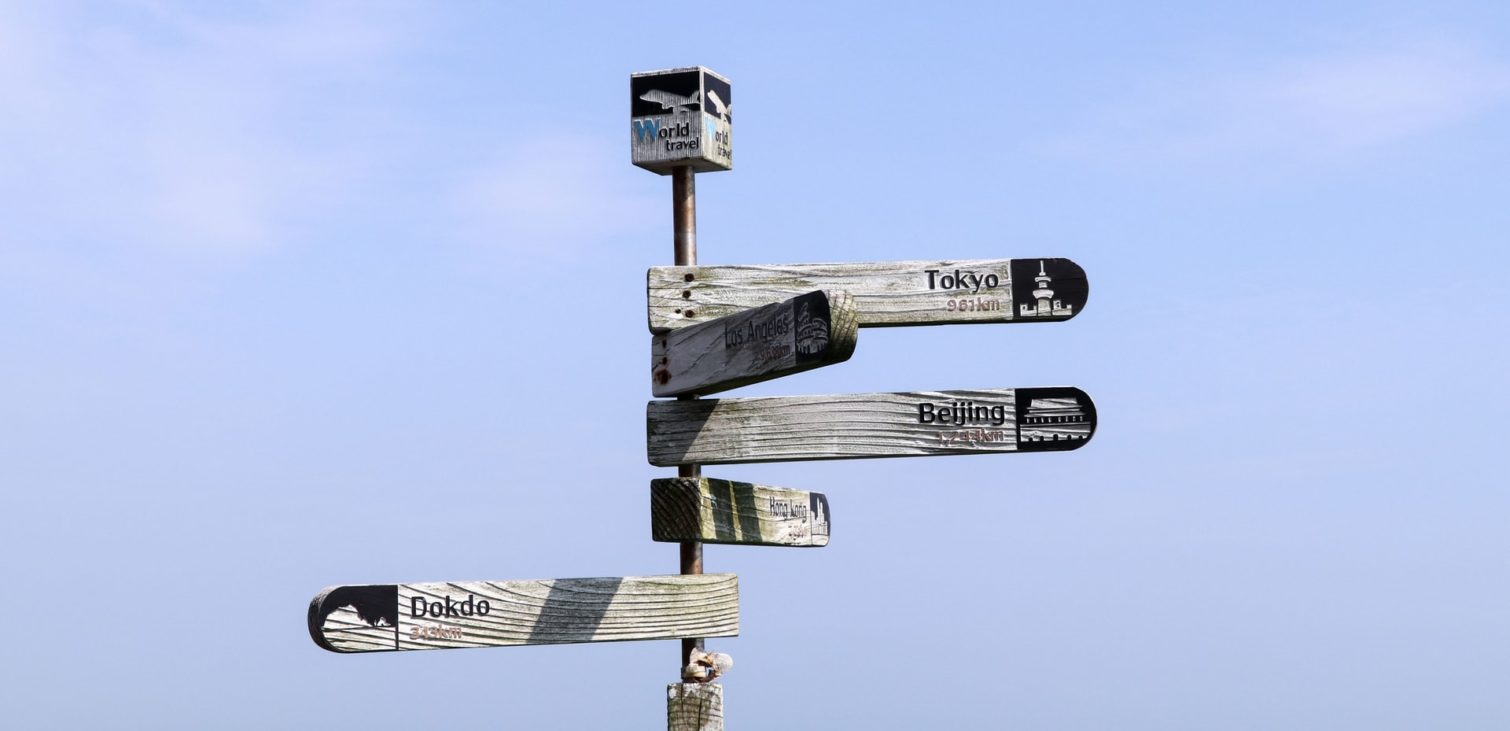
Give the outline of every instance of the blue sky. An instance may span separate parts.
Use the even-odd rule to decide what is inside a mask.
[[[1093,289],[1085,313],[1065,324],[865,330],[850,362],[737,391],[741,395],[1074,385],[1094,397],[1102,424],[1090,445],[1070,453],[729,466],[708,475],[826,492],[833,508],[833,543],[819,551],[709,546],[707,568],[741,575],[743,635],[709,643],[739,663],[725,681],[731,728],[1503,729],[1510,724],[1510,501],[1504,471],[1510,206],[1510,9],[1499,3],[816,5],[317,4],[266,6],[146,3],[5,6],[0,19],[0,568],[9,614],[0,671],[0,710],[16,728],[419,728],[658,728],[678,649],[670,642],[337,656],[315,648],[302,626],[308,598],[330,584],[674,573],[677,549],[649,541],[646,459],[644,268],[670,262],[669,182],[628,163],[627,74],[700,63],[731,77],[740,109],[734,172],[698,176],[700,253],[705,264],[1066,256],[1085,267]]]

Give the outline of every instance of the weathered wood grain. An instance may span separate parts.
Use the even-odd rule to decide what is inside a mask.
[[[704,477],[655,479],[651,483],[652,540],[665,542],[698,541],[706,543],[803,547],[823,547],[829,542],[830,511],[826,496],[819,493]]]
[[[651,332],[665,332],[775,302],[812,290],[846,290],[856,299],[860,327],[1054,321],[1070,319],[1084,307],[1089,288],[1084,269],[1066,258],[1033,259],[933,260],[857,263],[680,267],[651,267],[647,277],[648,318]]]
[[[1068,387],[1047,388],[938,391],[650,402],[647,406],[647,453],[650,463],[658,466],[944,455],[1076,449],[1093,435],[1096,421],[1095,405],[1083,391]]]
[[[716,683],[679,683],[667,685],[667,731],[724,731],[723,711],[723,687]]]
[[[492,581],[329,587],[311,601],[308,618],[310,635],[319,646],[335,652],[360,652],[736,636],[739,630],[738,583],[735,574]]]
[[[653,395],[660,397],[713,393],[846,361],[853,353],[857,338],[857,315],[853,298],[843,291],[815,291],[652,337],[651,377]]]

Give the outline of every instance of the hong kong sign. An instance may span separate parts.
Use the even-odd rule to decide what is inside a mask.
[[[827,497],[819,493],[704,477],[656,479],[651,482],[652,540],[668,542],[693,541],[723,544],[810,547],[824,547],[829,542],[831,514]]]
[[[698,172],[729,170],[732,166],[732,95],[729,80],[702,66],[631,74],[631,147],[633,164],[663,174],[669,174],[675,166],[689,166]]]
[[[695,575],[340,586],[325,589],[311,601],[308,618],[309,633],[320,647],[340,653],[361,652],[737,636],[739,629],[738,582],[733,574]]]
[[[1069,387],[985,390],[970,390],[663,401],[651,401],[647,406],[647,450],[649,462],[657,466],[1024,452],[1078,449],[1090,439],[1096,427],[1096,408],[1084,391]]]
[[[812,290],[845,290],[855,298],[860,327],[982,323],[1063,321],[1081,312],[1089,295],[1086,274],[1075,262],[1061,258],[1025,259],[904,261],[871,263],[657,267],[649,269],[647,290],[649,325],[653,333],[673,330],[785,299]]]
[[[841,291],[818,291],[654,336],[652,340],[652,393],[657,397],[713,393],[848,360],[854,350],[857,337],[857,314],[853,299]]]

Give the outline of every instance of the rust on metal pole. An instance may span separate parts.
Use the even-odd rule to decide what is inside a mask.
[[[674,264],[678,266],[695,266],[697,262],[695,172],[691,166],[679,166],[674,169],[672,175],[673,200]],[[681,574],[703,574],[703,547],[700,541],[683,541],[679,546]],[[704,649],[702,638],[682,640],[681,657],[681,666],[685,667],[690,662],[693,649]],[[700,466],[696,464],[678,466],[678,477],[701,477]],[[685,396],[681,399],[695,399],[695,396]]]
[[[696,245],[696,204],[694,171],[691,166],[678,166],[673,171],[673,198],[674,246],[675,266],[695,266],[697,258]]]

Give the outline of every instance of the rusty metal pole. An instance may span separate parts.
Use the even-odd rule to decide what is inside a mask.
[[[678,266],[695,266],[697,262],[695,172],[691,166],[677,166],[672,172],[674,244],[674,264]],[[682,541],[680,545],[680,574],[703,574],[702,543],[698,541]],[[683,639],[681,651],[681,668],[689,664],[693,649],[703,649],[703,638]],[[678,476],[695,478],[701,475],[700,465],[689,464],[678,467]],[[684,396],[680,399],[695,399],[697,396]]]
[[[672,177],[673,187],[674,261],[676,266],[695,266],[697,258],[696,239],[696,203],[694,169],[690,166],[679,166],[673,169]]]

